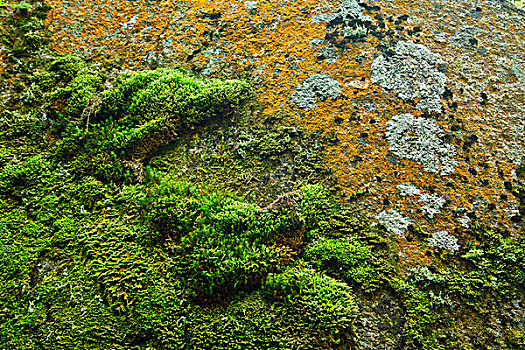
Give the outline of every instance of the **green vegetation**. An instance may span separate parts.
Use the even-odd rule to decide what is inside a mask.
[[[525,243],[522,238],[473,224],[461,241],[461,250],[455,255],[428,249],[423,242],[428,233],[411,226],[406,241],[417,242],[430,261],[411,268],[402,268],[406,256],[384,229],[374,226],[355,204],[342,203],[338,187],[323,161],[326,144],[280,115],[262,116],[249,84],[238,80],[206,79],[176,68],[121,72],[71,56],[52,56],[46,51],[44,39],[33,47],[26,33],[47,39],[42,23],[45,7],[32,3],[30,8],[16,10],[5,19],[1,40],[9,45],[7,73],[0,80],[4,98],[0,110],[0,349],[342,349],[383,348],[422,349],[522,349],[525,343],[521,314],[525,291]],[[523,199],[523,168],[516,174],[521,179],[515,191]],[[351,202],[358,194],[345,199]]]

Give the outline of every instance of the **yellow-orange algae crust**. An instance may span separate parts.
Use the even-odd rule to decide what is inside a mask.
[[[372,24],[382,23],[382,37],[369,34],[358,40],[346,42],[338,47],[327,39],[327,23],[314,19],[321,13],[331,13],[341,1],[300,0],[259,1],[253,6],[245,6],[244,2],[218,0],[172,1],[71,1],[55,0],[48,21],[54,34],[53,46],[60,53],[74,52],[94,61],[110,61],[123,66],[145,67],[171,62],[208,74],[246,77],[257,87],[267,112],[287,111],[312,132],[329,140],[329,160],[342,182],[345,193],[349,195],[364,190],[369,194],[360,199],[372,217],[385,209],[396,208],[431,232],[447,230],[460,239],[469,223],[461,225],[460,219],[468,212],[471,222],[493,225],[516,235],[521,224],[510,221],[517,213],[517,200],[512,194],[515,173],[524,149],[524,100],[525,78],[520,77],[519,68],[525,66],[523,15],[485,1],[475,2],[425,1],[371,1],[362,8],[363,14],[372,17]],[[444,111],[438,115],[423,115],[414,102],[401,100],[395,91],[390,91],[371,81],[373,59],[400,40],[422,44],[444,59],[449,96],[440,98]],[[432,119],[447,133],[445,142],[455,145],[457,166],[452,174],[440,175],[425,171],[422,165],[401,157],[394,157],[385,136],[386,124],[392,117],[404,113]],[[342,93],[338,98],[319,101],[316,109],[304,110],[288,102],[298,85],[314,74],[327,74],[342,85]],[[446,200],[446,206],[431,220],[423,216],[419,196],[402,196],[396,186],[404,183],[413,184],[424,193],[434,193]],[[451,37],[468,26],[478,28],[471,47],[452,45]],[[323,59],[319,54],[320,47],[333,47],[336,53],[334,60]],[[339,31],[337,40],[344,41]]]

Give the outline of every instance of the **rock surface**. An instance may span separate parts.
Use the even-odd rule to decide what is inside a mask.
[[[365,185],[369,194],[362,201],[372,216],[389,209],[402,210],[410,219],[421,220],[430,232],[454,231],[460,241],[468,218],[491,225],[515,235],[520,225],[517,215],[518,200],[513,194],[516,181],[516,171],[524,158],[525,128],[525,34],[522,29],[524,13],[505,2],[491,0],[475,1],[358,1],[354,0],[324,1],[203,1],[69,1],[57,0],[49,20],[54,35],[54,47],[61,52],[73,52],[94,60],[111,61],[118,65],[155,66],[161,63],[176,63],[206,74],[246,77],[255,83],[268,113],[281,110],[294,112],[300,122],[321,136],[335,137],[330,159],[344,185],[347,194],[352,194]],[[396,186],[404,183],[413,184],[422,191],[445,199],[448,205],[430,222],[426,220],[418,202],[400,193]],[[404,125],[404,146],[392,142],[395,121],[409,114],[413,123]],[[387,197],[390,205],[381,205]]]
[[[523,232],[522,214],[519,210],[520,194],[516,189],[525,161],[525,51],[524,12],[503,1],[489,0],[467,1],[348,0],[208,1],[146,1],[56,0],[47,21],[53,34],[53,45],[57,52],[78,54],[90,60],[112,64],[117,67],[142,69],[168,65],[183,66],[205,75],[244,78],[254,84],[267,113],[284,112],[321,139],[328,140],[328,160],[335,170],[346,196],[359,202],[373,220],[384,226],[398,244],[401,268],[433,279],[427,250],[455,252],[467,246],[474,227],[487,225],[513,240]],[[385,314],[397,325],[398,305],[392,302],[372,306]],[[519,324],[523,318],[523,308],[517,301],[515,306],[504,305]],[[408,239],[414,226],[426,234],[416,240]],[[494,319],[492,332],[494,339],[499,339],[499,321]],[[363,338],[375,340],[377,331]]]
[[[300,122],[319,135],[334,137],[330,161],[344,185],[347,194],[353,194],[365,185],[369,194],[362,201],[372,216],[389,209],[401,210],[411,219],[420,220],[430,232],[453,231],[460,240],[469,218],[516,235],[519,228],[518,199],[513,195],[517,170],[525,155],[525,34],[522,29],[524,13],[506,3],[492,0],[476,1],[362,1],[350,0],[328,1],[203,1],[69,1],[57,0],[48,20],[54,35],[54,47],[60,52],[73,52],[94,60],[111,61],[118,65],[154,67],[161,63],[176,63],[207,74],[246,77],[257,85],[268,114],[280,110],[294,112]],[[429,220],[419,202],[403,195],[396,187],[404,183],[412,184],[426,193],[444,198],[448,205]]]

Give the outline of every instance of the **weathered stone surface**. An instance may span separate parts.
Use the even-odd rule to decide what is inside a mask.
[[[387,89],[395,90],[400,98],[407,100],[421,98],[417,106],[419,109],[437,113],[441,112],[440,96],[445,92],[446,75],[438,70],[438,66],[444,64],[440,56],[431,52],[427,47],[409,41],[407,42],[401,41],[396,44],[393,57],[388,58],[382,55],[376,58],[372,64],[372,74],[371,81],[378,84]]]
[[[317,74],[310,77],[297,87],[296,91],[291,96],[291,102],[301,108],[313,109],[317,107],[316,101],[322,102],[326,100],[327,98],[336,99],[342,92],[341,84],[326,74]]]
[[[492,226],[513,236],[518,235],[522,226],[517,217],[518,199],[514,191],[517,180],[516,172],[525,157],[525,33],[523,29],[524,13],[505,2],[493,0],[466,1],[350,0],[328,1],[309,0],[253,1],[114,1],[56,0],[49,23],[54,33],[54,47],[60,52],[75,52],[95,61],[108,61],[120,66],[154,67],[165,63],[181,65],[207,75],[242,76],[257,85],[266,113],[286,111],[296,115],[299,122],[322,137],[328,136],[336,141],[329,146],[330,161],[342,183],[346,194],[351,195],[366,187],[368,193],[359,200],[373,218],[382,213],[403,212],[407,220],[419,222],[429,232],[454,232],[460,243],[468,233],[469,221]],[[401,184],[410,184],[426,195],[442,198],[446,203],[429,223],[426,219],[432,214],[422,208],[421,195],[397,188]],[[297,98],[307,85],[314,90],[320,86],[311,84],[313,77],[329,77],[340,84],[341,93],[337,88],[313,92],[300,102]],[[411,255],[418,252],[418,243],[411,243]]]
[[[387,129],[385,135],[393,154],[399,157],[403,157],[411,160],[423,165],[425,171],[443,175],[447,175],[454,172],[457,162],[454,158],[456,151],[454,145],[448,144],[444,144],[441,139],[444,135],[443,130],[432,120],[428,120],[424,118],[416,118],[410,114],[394,116],[387,124]]]

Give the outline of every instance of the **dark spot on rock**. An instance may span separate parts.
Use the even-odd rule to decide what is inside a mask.
[[[520,215],[514,215],[516,216],[512,216],[510,220],[512,221],[510,222],[517,223],[518,223],[522,221],[522,216]]]
[[[214,11],[210,13],[205,13],[203,17],[203,18],[212,20],[216,20],[222,17],[222,13],[218,11]]]
[[[475,11],[478,12],[482,12],[482,9],[480,7],[476,7]]]
[[[370,119],[369,123],[371,124],[375,124],[376,122],[376,120],[374,119]]]
[[[471,45],[476,46],[477,46],[478,42],[479,41],[475,38],[471,38],[468,40]]]
[[[408,30],[407,33],[412,36],[414,35],[418,35],[421,31],[422,33],[422,27],[420,26],[416,26],[413,28]]]
[[[383,205],[387,206],[390,205],[390,201],[388,199],[384,199],[383,201]]]
[[[402,15],[398,17],[397,18],[394,24],[398,25],[399,24],[405,21],[409,18],[409,16],[405,14],[406,15]]]
[[[476,135],[466,136],[464,143],[462,147],[462,148],[466,153],[472,146],[472,145],[478,141],[478,137]]]
[[[339,126],[342,124],[343,120],[342,118],[338,117],[337,116],[334,120],[335,123]]]
[[[490,210],[494,210],[496,207],[494,203],[490,203],[488,206],[489,211]]]
[[[481,183],[482,183],[483,186],[488,186],[489,185],[489,181],[487,179],[483,179]]]
[[[447,135],[443,136],[443,141],[446,143],[450,143],[454,141],[454,136],[449,134],[445,134]]]
[[[475,176],[479,173],[473,168],[469,168],[468,170],[470,174],[473,174],[471,175]]]
[[[360,138],[361,137],[365,139],[368,138],[369,135],[367,135],[369,134],[364,132],[360,134]]]
[[[382,7],[378,6],[369,5],[365,3],[359,3],[359,6],[363,7],[366,10],[370,12],[373,12],[371,11],[377,12],[381,10],[381,8]]]
[[[504,188],[509,191],[512,191],[512,186],[511,182],[505,181],[504,184]]]
[[[456,125],[454,125],[451,127],[451,131],[456,132],[454,131],[459,131],[461,129],[460,126]]]
[[[446,99],[452,99],[453,95],[452,91],[447,88],[445,88],[445,92],[443,93],[443,97]]]
[[[455,102],[454,102],[450,104],[449,107],[454,110],[456,110],[458,106],[459,105]]]
[[[505,201],[509,200],[508,199],[508,196],[503,194],[504,195],[500,195],[500,200]]]
[[[199,49],[194,50],[192,53],[187,56],[186,60],[189,61],[193,60],[194,57],[199,54],[202,50],[202,48],[197,48]]]
[[[482,92],[480,95],[480,96],[482,99],[483,100],[479,103],[482,105],[485,105],[487,101],[488,97],[486,93]]]

